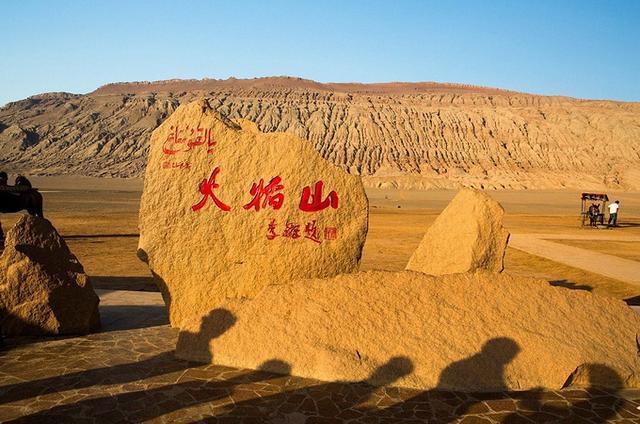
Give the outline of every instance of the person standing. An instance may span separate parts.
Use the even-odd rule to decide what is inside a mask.
[[[607,227],[616,227],[617,225],[617,218],[619,206],[620,202],[617,200],[613,203],[612,203],[608,206],[609,210],[609,218]]]
[[[588,210],[588,214],[590,221],[590,225],[593,227],[597,227],[597,222],[598,216],[600,213],[599,206],[594,203],[592,203]]]

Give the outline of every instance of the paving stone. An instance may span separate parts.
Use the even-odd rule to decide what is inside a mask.
[[[484,418],[475,416],[468,416],[463,418],[463,419],[459,421],[462,424],[491,424],[494,422],[488,418]]]
[[[467,403],[466,405],[466,409],[463,410],[465,414],[484,414],[492,412],[491,408],[484,402],[476,402],[471,404]]]

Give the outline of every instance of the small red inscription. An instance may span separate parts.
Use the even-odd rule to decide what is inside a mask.
[[[275,231],[276,229],[276,224],[277,226],[275,219],[272,219],[268,226],[266,239],[271,240],[275,239],[278,236]]]
[[[321,235],[322,233],[320,227],[318,227],[316,219],[306,223],[304,230],[304,238],[312,241],[318,244],[322,243]],[[281,235],[284,238],[295,240],[301,238],[301,225],[297,223],[287,221],[284,229]],[[337,239],[338,229],[335,227],[328,226],[324,228],[324,241],[331,241]],[[273,240],[279,236],[276,232],[277,223],[275,219],[272,219],[269,223],[267,229],[266,238],[269,240]]]
[[[211,129],[186,127],[181,130],[178,125],[170,127],[170,132],[163,144],[162,150],[165,155],[174,155],[181,153],[188,152],[197,147],[206,145],[208,154],[213,152],[213,147],[218,143],[211,139]]]
[[[216,183],[217,176],[220,171],[219,167],[216,166],[208,180],[206,179],[202,180],[199,185],[199,191],[203,196],[201,200],[196,204],[191,207],[194,212],[202,209],[206,203],[208,198],[211,198],[217,207],[222,210],[226,212],[231,210],[230,206],[225,204],[217,198],[213,192],[215,188],[219,188],[219,184]]]
[[[190,169],[191,167],[191,163],[187,162],[176,162],[166,161],[162,163],[162,168],[165,169]]]
[[[283,233],[282,236],[288,238],[296,239],[300,238],[300,225],[295,223],[287,222]]]
[[[305,225],[305,238],[306,238],[313,241],[317,243],[321,243],[321,242],[318,236],[318,230],[316,220],[312,220]]]

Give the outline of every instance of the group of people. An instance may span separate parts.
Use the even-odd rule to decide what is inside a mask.
[[[28,190],[32,188],[31,182],[23,175],[17,175],[13,186],[8,186],[8,175],[5,171],[0,171],[0,190],[7,190],[13,192],[20,192]]]
[[[607,225],[607,228],[616,227],[617,225],[617,221],[618,211],[620,203],[618,199],[616,201],[608,205],[609,213],[609,217]],[[588,210],[588,214],[590,221],[590,225],[593,227],[597,227],[598,222],[598,218],[602,215],[600,211],[600,207],[597,203],[592,203]]]
[[[25,176],[19,175],[16,177],[15,182],[13,186],[8,185],[8,175],[5,171],[0,171],[0,192],[20,193],[26,191],[31,190],[32,186],[30,182]],[[0,249],[4,248],[4,233],[0,224]],[[0,210],[3,209],[2,206],[7,206],[0,203]],[[2,202],[8,201],[4,196]]]

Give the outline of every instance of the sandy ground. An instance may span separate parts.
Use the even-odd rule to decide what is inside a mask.
[[[121,180],[67,177],[32,178],[45,196],[45,214],[59,230],[92,277],[96,287],[106,289],[155,290],[148,269],[136,258],[137,236],[137,216],[142,183],[138,180]],[[621,200],[620,223],[624,226],[613,230],[581,228],[579,216],[580,201],[578,191],[493,191],[488,193],[502,203],[506,211],[505,224],[513,234],[540,234],[558,246],[570,246],[586,252],[598,252],[636,262],[640,254],[640,218],[640,193],[608,193],[610,197]],[[452,190],[416,191],[369,189],[370,207],[370,227],[361,266],[363,270],[379,269],[402,270],[427,228],[456,192]],[[632,284],[552,260],[509,248],[506,257],[506,272],[543,278],[557,285],[620,298],[640,296],[640,287]],[[18,214],[0,215],[5,231],[14,223]]]

